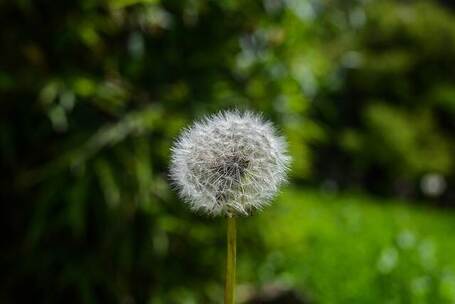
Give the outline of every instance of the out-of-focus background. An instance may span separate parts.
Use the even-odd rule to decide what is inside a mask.
[[[253,217],[240,219],[238,242],[238,299],[240,303],[455,303],[455,7],[453,1],[323,0],[99,0],[61,1],[39,0],[0,1],[0,188],[1,198],[0,303],[61,303],[182,304],[222,302],[225,246],[224,221],[192,214],[170,188],[168,180],[169,148],[181,129],[195,119],[222,109],[237,108],[263,112],[288,139],[293,162],[290,182],[271,206]]]

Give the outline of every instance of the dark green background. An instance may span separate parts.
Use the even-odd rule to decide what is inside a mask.
[[[0,185],[1,203],[0,303],[221,303],[224,255],[224,228],[222,219],[210,219],[191,214],[170,188],[167,177],[170,145],[181,129],[195,119],[220,110],[236,108],[258,111],[275,123],[288,140],[293,161],[290,183],[273,207],[250,219],[241,219],[239,230],[239,287],[240,301],[277,282],[313,303],[453,303],[455,299],[455,269],[449,258],[455,255],[454,236],[455,160],[455,9],[450,1],[415,1],[267,0],[261,1],[211,0],[171,1],[145,0],[79,1],[21,0],[0,2]],[[424,186],[429,179],[436,182],[436,193]],[[436,262],[428,262],[425,257],[432,254]]]

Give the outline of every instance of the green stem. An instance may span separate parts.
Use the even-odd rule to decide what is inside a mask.
[[[236,269],[236,220],[234,216],[227,216],[227,251],[226,268],[225,287],[224,304],[235,304],[235,291]]]

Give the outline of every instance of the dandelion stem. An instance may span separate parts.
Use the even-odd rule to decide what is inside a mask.
[[[235,216],[227,216],[227,247],[226,270],[225,285],[224,304],[235,304],[235,292],[236,270],[236,220]]]

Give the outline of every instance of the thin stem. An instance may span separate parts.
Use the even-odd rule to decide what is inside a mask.
[[[235,284],[236,278],[236,220],[234,216],[227,216],[227,249],[226,270],[225,285],[224,304],[235,304]]]

